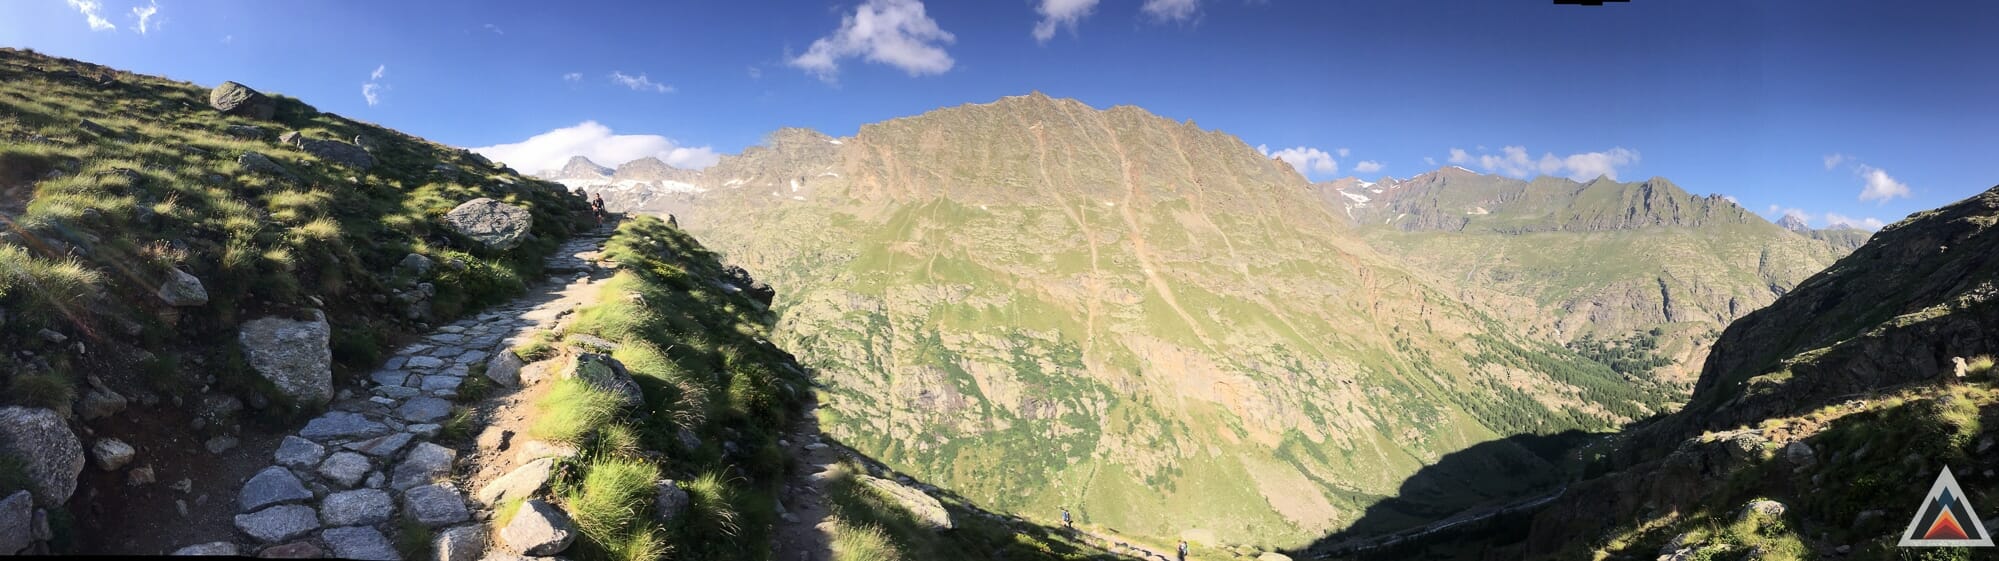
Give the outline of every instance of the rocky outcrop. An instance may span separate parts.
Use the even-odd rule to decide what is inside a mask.
[[[889,480],[862,474],[857,474],[855,479],[867,487],[888,497],[913,515],[915,519],[926,527],[937,531],[954,529],[954,525],[950,514],[937,499],[917,489]]]
[[[375,162],[374,156],[360,146],[334,140],[314,139],[299,136],[293,138],[291,142],[300,149],[321,159],[354,169],[364,171],[372,167]]]
[[[0,407],[0,451],[12,456],[21,461],[36,503],[42,506],[55,506],[65,503],[75,491],[78,477],[86,464],[82,444],[55,411],[40,408]]]
[[[333,395],[331,368],[332,359],[329,343],[331,330],[322,311],[312,310],[313,320],[296,320],[279,317],[266,317],[247,322],[240,328],[239,341],[248,364],[258,373],[273,384],[285,396],[301,405],[316,406],[328,402]]]
[[[275,116],[276,104],[273,99],[247,86],[231,81],[226,81],[211,90],[209,98],[210,106],[226,114],[246,117],[261,120],[270,120]]]
[[[517,246],[528,236],[532,223],[532,216],[529,210],[484,197],[462,203],[447,213],[444,220],[451,229],[474,240],[488,250],[506,250]]]
[[[633,407],[643,403],[642,390],[621,363],[607,355],[595,353],[575,353],[569,357],[567,361],[557,374],[557,379],[579,379],[598,389],[620,396],[622,406]]]

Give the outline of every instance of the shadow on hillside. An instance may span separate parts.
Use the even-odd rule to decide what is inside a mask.
[[[1503,547],[1525,537],[1525,526],[1535,510],[1553,500],[1582,470],[1577,448],[1601,436],[1572,430],[1550,435],[1523,434],[1481,443],[1445,456],[1404,480],[1396,495],[1369,507],[1358,521],[1342,531],[1326,536],[1292,554],[1298,558],[1377,559],[1423,558],[1429,544],[1450,543],[1454,536],[1498,536],[1486,545]]]

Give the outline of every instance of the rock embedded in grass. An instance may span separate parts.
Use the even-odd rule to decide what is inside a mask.
[[[211,90],[209,98],[210,106],[226,114],[241,116],[262,120],[270,120],[276,115],[276,102],[260,92],[239,83],[226,81]]]
[[[518,246],[528,235],[532,225],[532,215],[527,209],[488,198],[482,197],[463,202],[444,216],[445,224],[458,233],[476,241],[488,250],[507,250]]]
[[[157,297],[163,302],[170,306],[179,307],[191,307],[205,305],[209,300],[209,296],[202,283],[197,277],[177,269],[171,269],[167,279],[159,288],[156,293]]]
[[[81,443],[56,412],[42,408],[0,407],[0,449],[8,450],[23,462],[29,485],[38,506],[53,506],[65,503],[74,492],[78,477],[85,464],[85,454]]]
[[[525,501],[509,522],[500,532],[501,540],[509,551],[535,556],[553,556],[567,550],[577,537],[569,516],[559,509],[539,499]]]

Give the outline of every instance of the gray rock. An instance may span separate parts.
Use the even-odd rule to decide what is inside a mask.
[[[290,170],[263,154],[252,151],[246,151],[237,159],[237,163],[246,171],[259,174],[284,178],[297,179],[296,175]]]
[[[219,541],[187,546],[173,552],[171,556],[240,556],[241,554],[236,544],[224,541]]]
[[[122,138],[122,136],[111,129],[93,121],[87,119],[79,120],[78,127],[98,137],[115,138]]]
[[[370,374],[370,380],[380,386],[407,386],[411,375],[404,371],[393,369],[383,369]]]
[[[300,432],[300,436],[317,441],[324,441],[337,438],[364,438],[378,436],[389,433],[389,428],[381,423],[373,421],[362,415],[350,412],[332,411],[310,421]]]
[[[208,301],[209,297],[201,281],[192,275],[174,268],[169,274],[168,279],[162,283],[156,293],[157,297],[169,306],[180,307],[204,306]]]
[[[1758,500],[1747,503],[1736,517],[1737,521],[1746,520],[1758,513],[1772,517],[1781,517],[1787,510],[1785,505],[1779,502],[1768,500]]]
[[[415,253],[409,253],[399,262],[398,268],[409,273],[413,276],[421,278],[426,275],[433,269],[435,265],[434,261],[423,255]]]
[[[120,440],[113,438],[102,438],[93,443],[91,454],[96,461],[97,466],[104,471],[117,471],[132,461],[136,454],[136,450],[130,445]]]
[[[322,523],[331,526],[371,525],[388,521],[394,516],[396,505],[388,492],[377,489],[357,489],[329,494],[321,504],[319,513]]]
[[[210,106],[226,114],[242,116],[260,120],[270,120],[275,116],[276,104],[274,100],[255,90],[233,81],[226,81],[210,91],[209,102]]]
[[[504,349],[495,352],[493,358],[489,361],[484,375],[495,383],[508,388],[517,388],[521,385],[520,372],[525,363],[516,353],[509,349]]]
[[[280,392],[298,403],[308,405],[323,405],[332,398],[331,354],[329,344],[331,330],[322,312],[313,309],[314,320],[300,321],[276,317],[261,318],[242,324],[239,339],[247,362],[257,372],[276,386]]]
[[[578,454],[578,450],[572,446],[536,440],[521,442],[515,456],[515,462],[525,462],[541,458],[558,458],[562,459],[573,458]]]
[[[371,456],[381,458],[390,457],[400,450],[415,437],[411,433],[401,432],[364,441],[347,444],[346,448]]]
[[[362,481],[372,469],[372,465],[366,457],[354,452],[342,451],[331,454],[320,466],[317,471],[320,475],[334,481],[342,486],[351,488]]]
[[[210,452],[214,454],[221,454],[236,447],[240,443],[238,439],[232,436],[226,435],[219,435],[208,440],[204,443],[204,447]]]
[[[446,400],[432,397],[417,397],[410,399],[395,411],[396,416],[407,421],[415,423],[428,423],[441,420],[451,415],[452,403]]]
[[[470,514],[460,494],[452,484],[447,482],[413,487],[403,494],[403,505],[406,513],[413,521],[428,527],[438,527],[452,525],[464,522],[470,519]]]
[[[125,410],[130,402],[124,396],[112,391],[93,388],[85,392],[78,405],[78,413],[86,420],[93,420],[110,417]]]
[[[299,131],[288,131],[280,135],[279,140],[281,144],[297,146],[304,137]]]
[[[418,444],[411,449],[402,462],[397,465],[390,476],[390,487],[399,490],[405,490],[441,479],[449,475],[456,457],[456,451],[430,442],[424,442]]]
[[[421,395],[421,390],[415,388],[403,386],[383,386],[372,390],[379,395],[393,399],[406,399]]]
[[[481,197],[462,203],[447,213],[444,220],[451,229],[476,241],[491,250],[506,250],[517,246],[528,235],[532,225],[532,216],[527,209],[507,204],[488,198]]]
[[[577,536],[570,519],[564,512],[541,500],[535,499],[524,502],[518,512],[500,532],[500,537],[507,550],[533,556],[552,556],[562,553],[573,543]]]
[[[313,499],[313,493],[306,489],[300,480],[287,469],[280,466],[269,466],[250,478],[244,485],[239,494],[239,507],[242,512],[251,512],[270,505]]]
[[[857,474],[855,478],[868,487],[890,498],[912,514],[917,521],[933,530],[951,530],[954,525],[950,514],[937,499],[914,488],[892,481],[861,474]]]
[[[594,387],[619,396],[621,406],[634,407],[644,403],[642,390],[620,362],[606,355],[595,353],[576,353],[571,355],[563,367],[557,371],[557,379],[580,379]]]
[[[442,360],[435,357],[427,356],[416,356],[409,359],[405,364],[408,368],[416,369],[433,370],[445,364]]]
[[[418,438],[427,439],[434,438],[442,429],[440,424],[425,423],[423,424],[413,424],[408,426],[406,430]]]
[[[249,125],[233,124],[225,127],[224,132],[226,135],[243,140],[263,140],[269,132],[265,128]]]
[[[702,445],[702,441],[694,432],[687,428],[683,427],[677,430],[676,437],[685,450],[694,450],[699,449]]]
[[[434,561],[477,561],[483,555],[486,543],[485,528],[476,524],[450,528],[437,533],[433,539],[431,546]]]
[[[532,498],[546,488],[553,471],[554,461],[549,458],[540,458],[527,463],[490,482],[478,490],[474,497],[483,505],[491,506],[509,499],[521,499]]]
[[[374,157],[365,150],[355,145],[339,141],[304,138],[299,138],[297,144],[302,150],[319,158],[340,165],[364,171],[376,163]]]
[[[254,513],[237,515],[233,520],[238,530],[263,543],[274,543],[302,536],[321,527],[314,508],[302,505],[278,505]]]
[[[81,443],[55,411],[40,408],[0,407],[0,449],[23,461],[25,473],[37,504],[41,506],[57,506],[66,502],[75,491],[78,476],[84,468],[85,456]]]
[[[321,533],[321,539],[330,546],[335,557],[346,559],[353,559],[375,561],[401,561],[401,556],[390,541],[376,529],[369,527],[338,527],[325,530]]]
[[[425,391],[434,392],[446,390],[455,390],[463,383],[464,378],[456,376],[442,375],[434,375],[430,376],[425,376],[421,384],[421,389]]]
[[[1802,467],[1809,467],[1817,464],[1817,459],[1814,451],[1809,445],[1802,441],[1794,441],[1784,447],[1784,454],[1787,460],[1794,465]]]
[[[655,519],[661,522],[669,522],[678,517],[685,512],[691,501],[690,496],[675,480],[661,480],[656,485],[655,508]]]
[[[139,486],[148,485],[156,482],[156,475],[154,469],[149,465],[134,468],[128,472],[127,483],[128,486]]]
[[[13,493],[0,501],[0,556],[10,556],[18,554],[27,549],[35,540],[33,520],[34,516],[34,499],[32,493],[24,490]]]

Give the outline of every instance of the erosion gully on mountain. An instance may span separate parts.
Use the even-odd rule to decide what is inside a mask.
[[[514,301],[437,328],[399,349],[356,387],[343,388],[328,410],[288,435],[244,436],[244,443],[181,473],[162,475],[169,485],[151,487],[149,495],[91,522],[100,527],[117,527],[120,541],[84,545],[88,552],[135,554],[195,553],[375,559],[401,559],[394,543],[404,519],[432,530],[439,560],[462,561],[486,555],[486,522],[493,514],[470,495],[491,480],[541,456],[574,453],[561,447],[506,438],[522,432],[534,388],[515,389],[499,384],[470,407],[473,414],[467,432],[481,437],[452,446],[439,441],[439,434],[459,404],[459,390],[477,366],[514,344],[516,336],[556,326],[572,311],[594,302],[600,283],[609,277],[616,265],[595,261],[609,230],[600,230],[568,240],[545,264],[551,277]]]

